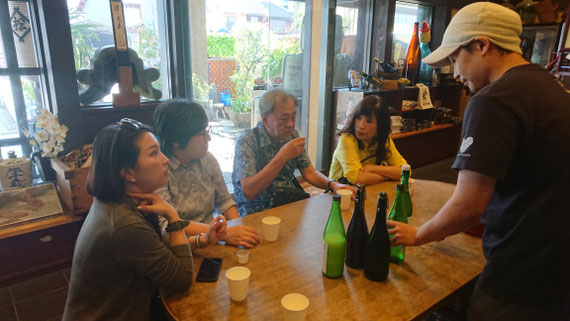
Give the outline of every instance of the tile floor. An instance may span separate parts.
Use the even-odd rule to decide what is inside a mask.
[[[6,287],[0,288],[0,320],[5,321],[51,321],[60,320],[63,312],[68,287],[70,272],[70,267],[60,270],[35,277]],[[454,157],[417,168],[412,170],[412,178],[437,180],[456,184],[457,179],[457,172],[450,169],[451,165],[454,161]]]

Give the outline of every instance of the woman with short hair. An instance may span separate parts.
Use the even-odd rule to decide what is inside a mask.
[[[346,125],[342,130],[334,153],[329,173],[329,178],[338,180],[343,183],[371,185],[388,179],[399,180],[401,173],[401,166],[407,163],[396,148],[393,141],[390,137],[391,129],[391,121],[387,104],[380,96],[370,95],[361,100],[348,118]]]
[[[160,141],[161,150],[169,159],[168,166],[171,173],[167,185],[158,191],[161,196],[172,204],[183,218],[191,221],[189,228],[190,233],[195,234],[204,233],[213,219],[215,211],[229,220],[240,218],[236,205],[225,184],[220,167],[216,158],[207,150],[210,139],[207,116],[202,106],[196,102],[182,99],[176,99],[161,103],[157,108],[154,114],[154,125]],[[235,225],[227,228],[227,233],[222,240],[229,244],[251,248],[260,242],[255,228],[241,225]]]
[[[153,191],[166,184],[169,175],[166,157],[161,153],[158,142],[149,127],[132,119],[123,119],[102,129],[96,136],[93,148],[93,161],[88,178],[88,192],[94,196],[92,207],[81,229],[75,247],[69,288],[63,320],[156,320],[156,308],[161,306],[157,299],[158,289],[166,293],[186,291],[192,283],[193,273],[192,254],[184,229],[187,222],[181,220],[176,210]],[[224,218],[210,224],[207,235],[200,243],[213,244],[226,234]],[[166,230],[170,236],[164,239],[157,220],[160,215],[169,223]]]

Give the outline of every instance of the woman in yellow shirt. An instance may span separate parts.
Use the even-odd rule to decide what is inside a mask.
[[[336,180],[347,181],[353,184],[359,184],[371,185],[387,179],[399,180],[401,173],[401,166],[408,163],[397,150],[390,136],[391,128],[391,122],[387,104],[379,96],[371,95],[361,100],[348,118],[345,126],[342,130],[333,157],[329,173],[329,177]]]

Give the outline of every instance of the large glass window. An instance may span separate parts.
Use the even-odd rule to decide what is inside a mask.
[[[433,7],[413,3],[409,3],[400,1],[396,1],[396,5],[394,21],[393,36],[393,47],[392,60],[398,65],[403,66],[405,57],[413,32],[415,22],[420,23],[420,28],[423,21],[426,21],[430,27],[431,25]]]
[[[363,60],[365,57],[369,41],[365,34],[366,31],[364,27],[366,23],[365,14],[365,8],[369,2],[365,0],[360,0],[356,1],[337,1],[334,44],[333,87],[345,87],[349,84],[348,71],[352,69],[358,71],[363,69]]]
[[[193,98],[202,103],[210,118],[212,130],[210,149],[219,162],[227,184],[231,192],[231,174],[233,169],[234,141],[245,128],[253,128],[260,119],[258,109],[259,96],[269,89],[275,87],[280,87],[290,92],[299,98],[300,106],[297,112],[296,127],[301,132],[302,110],[309,106],[302,99],[305,88],[303,84],[303,70],[309,70],[304,65],[304,46],[301,39],[310,39],[307,35],[302,36],[305,13],[305,1],[251,0],[206,0],[203,10],[198,6],[190,6],[190,16]]]
[[[1,0],[0,5],[0,24],[2,37],[0,41],[0,150],[2,158],[7,158],[8,150],[14,150],[18,156],[29,155],[31,150],[22,131],[30,128],[29,124],[34,123],[38,108],[47,108],[44,99],[44,91],[42,70],[39,66],[38,61],[41,56],[36,45],[37,29],[37,24],[32,18],[33,1],[11,1]]]
[[[94,68],[94,56],[100,51],[101,64],[105,61],[112,67],[114,60],[104,59],[107,53],[114,54],[113,48],[103,54],[103,49],[114,46],[113,29],[109,1],[81,0],[67,0],[72,36],[75,64],[76,70]],[[155,0],[122,0],[129,48],[134,50],[143,63],[144,68],[156,68],[160,73],[159,79],[153,82],[152,86],[162,92],[162,98],[169,98],[169,92],[167,71],[162,69],[168,56],[166,53],[161,54],[161,42],[165,41],[166,36],[161,33],[164,17],[159,16],[157,12],[164,12],[158,8],[164,2]],[[151,89],[141,90],[135,86],[134,90],[139,92],[143,101],[157,99],[157,92]],[[112,97],[110,93],[103,95],[97,95],[95,101],[88,103],[92,99],[82,100],[83,104],[102,103],[112,103]],[[79,77],[80,93],[87,89],[87,83],[92,83],[93,77]],[[111,90],[112,94],[118,92],[118,86],[116,83]],[[140,77],[142,70],[135,70],[132,72]]]

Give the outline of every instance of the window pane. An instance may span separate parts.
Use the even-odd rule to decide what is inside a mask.
[[[0,68],[5,68],[7,67],[6,58],[4,50],[4,46],[1,33],[0,34]]]
[[[41,109],[46,108],[43,99],[41,82],[39,76],[22,76],[22,85],[25,103],[26,103],[26,111],[27,115],[28,123],[31,124],[35,123],[35,119],[38,111]]]
[[[33,26],[30,19],[28,5],[28,1],[9,1],[8,4],[10,15],[10,22],[13,33],[14,40],[19,67],[36,67],[38,66],[36,58],[35,45],[33,33]]]
[[[204,105],[209,115],[213,129],[210,151],[218,160],[228,187],[232,192],[231,175],[233,169],[234,141],[244,129],[254,127],[259,120],[258,106],[259,96],[272,87],[282,87],[300,99],[296,122],[296,128],[301,131],[303,108],[308,108],[308,104],[301,100],[304,92],[303,81],[304,59],[301,36],[305,14],[305,1],[206,0],[205,7],[194,6],[190,8],[193,98]]]
[[[431,26],[432,12],[432,7],[404,2],[396,1],[396,7],[394,20],[393,43],[393,61],[397,63],[398,65],[403,66],[404,61],[408,46],[412,36],[415,22],[419,22],[421,28],[421,22],[426,21],[430,27]]]
[[[336,21],[334,54],[333,81],[333,87],[340,87],[347,86],[349,82],[348,73],[350,69],[358,70],[362,69],[362,62],[364,43],[363,28],[362,24],[364,19],[358,15],[363,15],[363,11],[358,8],[363,8],[365,4],[366,0],[359,0],[357,1],[339,1],[336,10]]]
[[[5,76],[0,76],[0,139],[16,138],[19,137],[18,125],[17,124],[16,111],[13,98],[9,77]]]
[[[152,87],[161,91],[163,98],[170,98],[168,81],[163,81],[167,75],[167,70],[161,70],[162,60],[167,60],[166,55],[160,55],[160,43],[166,39],[159,31],[159,23],[162,23],[157,14],[157,1],[141,0],[124,0],[123,5],[129,48],[134,50],[143,61],[144,69],[155,68],[160,72],[160,77],[152,83]],[[110,46],[114,46],[114,40],[109,2],[67,0],[70,21],[76,70],[93,68],[93,58],[97,50]],[[140,91],[142,100],[148,100],[157,99],[158,93],[147,87],[145,91]],[[118,93],[118,86],[114,85],[112,91],[94,102],[111,103],[112,99],[111,93]],[[80,91],[87,89],[87,85],[81,84]],[[111,55],[114,55],[114,49],[109,49]],[[140,75],[143,71],[132,71]],[[114,60],[109,65],[111,69],[114,64]],[[80,77],[79,82],[87,82]]]

